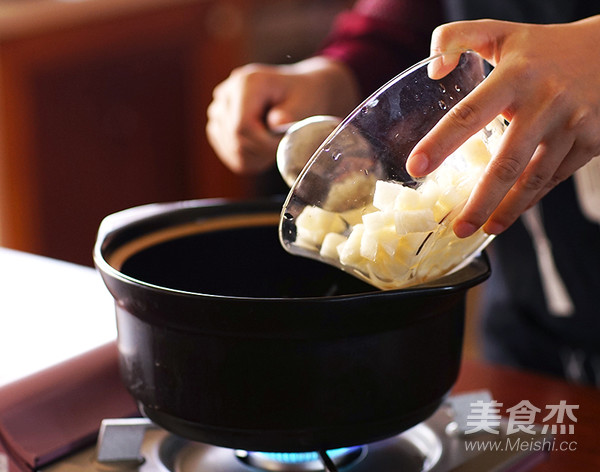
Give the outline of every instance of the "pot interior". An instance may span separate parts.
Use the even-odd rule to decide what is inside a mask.
[[[120,273],[142,282],[165,288],[186,292],[225,296],[259,298],[301,298],[356,294],[376,291],[377,289],[337,269],[313,260],[290,255],[280,246],[276,221],[272,224],[257,223],[250,218],[238,225],[212,226],[208,229],[201,223],[194,225],[181,225],[179,235],[171,227],[168,238],[157,237],[158,241],[146,246],[125,257],[120,266]]]

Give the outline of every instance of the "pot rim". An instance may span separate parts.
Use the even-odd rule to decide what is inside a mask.
[[[301,297],[260,297],[214,294],[182,290],[155,284],[125,274],[109,262],[106,252],[111,250],[108,246],[116,236],[139,227],[154,227],[154,234],[161,230],[210,219],[212,215],[227,220],[226,216],[238,215],[251,210],[252,214],[279,216],[283,199],[275,196],[275,198],[244,201],[223,198],[186,200],[173,202],[147,204],[126,209],[106,216],[100,225],[93,251],[93,260],[98,270],[103,274],[126,283],[139,286],[156,291],[184,297],[220,299],[268,303],[276,303],[294,301],[311,302],[364,300],[376,296],[380,298],[384,296],[420,296],[428,293],[449,294],[466,290],[484,281],[490,276],[491,270],[488,256],[484,251],[466,266],[457,271],[430,282],[399,289],[381,290],[372,285],[372,291],[333,295]],[[197,214],[193,220],[185,220],[186,216],[203,209],[208,213],[203,220]],[[179,217],[176,225],[168,224],[160,225],[162,217]],[[225,208],[232,211],[226,215],[219,215],[214,211]],[[258,219],[257,225],[267,225],[266,220]]]

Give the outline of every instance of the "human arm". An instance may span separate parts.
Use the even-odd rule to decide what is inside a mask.
[[[554,187],[600,152],[600,63],[597,59],[600,52],[600,15],[570,24],[536,25],[487,20],[450,23],[437,28],[432,36],[431,49],[432,54],[448,51],[470,49],[477,51],[495,67],[487,79],[474,91],[453,108],[414,148],[407,163],[407,170],[416,177],[425,175],[434,169],[465,140],[498,115],[503,115],[510,123],[500,147],[461,213],[455,221],[453,228],[457,236],[466,237],[482,226],[489,234],[498,234],[512,224],[522,212],[532,206]],[[440,77],[453,68],[456,62],[449,61],[430,73],[435,77]]]
[[[253,64],[236,69],[226,80],[216,87],[208,113],[207,135],[211,144],[222,161],[236,173],[255,173],[266,169],[274,162],[276,149],[280,137],[272,132],[281,125],[318,114],[345,116],[364,98],[399,72],[427,55],[427,46],[431,33],[441,17],[438,0],[358,0],[353,9],[339,15],[326,41],[314,57],[292,65],[272,66]]]
[[[212,102],[208,109],[207,136],[216,153],[225,164],[235,172],[248,174],[257,173],[267,169],[274,161],[276,148],[282,135],[272,131],[283,125],[317,114],[323,114],[343,116],[353,109],[358,100],[358,90],[353,74],[343,63],[323,57],[315,57],[290,65],[273,66],[256,64],[244,66],[233,71],[227,79],[215,88]]]

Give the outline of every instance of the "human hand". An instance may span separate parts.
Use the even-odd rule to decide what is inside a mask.
[[[215,88],[212,102],[208,109],[207,138],[220,159],[234,172],[251,174],[266,170],[275,160],[277,146],[282,134],[274,131],[282,126],[313,115],[324,114],[344,116],[352,110],[358,101],[358,89],[353,74],[344,65],[325,58],[315,57],[292,65],[272,66],[252,64],[234,70],[229,77]]]
[[[555,25],[532,25],[489,20],[450,23],[439,27],[432,34],[431,55],[447,51],[473,49],[496,67],[489,76],[472,92],[450,110],[447,114],[414,148],[407,162],[407,170],[416,177],[428,174],[467,139],[499,114],[511,122],[503,136],[501,145],[453,226],[456,235],[463,238],[472,234],[480,227],[489,234],[499,234],[513,223],[520,214],[536,203],[549,191],[600,152],[600,15],[574,23]],[[449,60],[437,63],[428,71],[433,78],[441,78],[454,68],[459,58],[458,54]]]

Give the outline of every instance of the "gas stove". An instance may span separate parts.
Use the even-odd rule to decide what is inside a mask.
[[[501,423],[499,434],[483,433],[469,438],[457,423],[456,407],[465,404],[465,398],[472,399],[474,394],[452,398],[430,418],[424,422],[399,435],[367,445],[337,449],[324,452],[281,453],[255,452],[229,449],[196,442],[173,435],[143,418],[121,419],[109,419],[102,422],[98,444],[78,452],[54,464],[39,469],[46,472],[88,471],[191,472],[325,471],[333,472],[340,470],[355,472],[472,471],[523,471],[544,458],[545,452],[541,444],[548,437],[536,436],[540,446],[537,452],[513,450],[485,453],[467,448],[468,441],[475,441],[482,445],[488,441],[503,442],[507,437],[506,422]],[[531,440],[523,432],[520,436],[511,435],[512,441]],[[477,392],[476,396],[485,397],[485,392]]]
[[[448,398],[442,407],[428,419],[401,434],[374,443],[326,451],[281,453],[235,450],[192,441],[172,434],[143,417],[106,419],[100,422],[98,437],[68,437],[74,430],[83,431],[77,417],[66,418],[67,434],[62,444],[55,442],[52,451],[39,449],[32,455],[30,438],[25,438],[24,444],[16,444],[3,435],[0,452],[0,472],[25,472],[29,471],[52,472],[189,472],[208,472],[313,471],[335,472],[342,470],[350,472],[475,471],[525,471],[546,458],[547,451],[543,443],[550,445],[550,435],[537,434],[533,445],[526,450],[517,448],[482,451],[468,444],[504,443],[508,437],[506,419],[500,422],[497,435],[486,432],[470,435],[465,431],[466,407],[476,399],[489,400],[489,393],[482,391]],[[64,430],[58,425],[44,425],[43,431],[51,436],[50,441],[65,434]],[[513,445],[522,441],[531,443],[531,435],[513,432],[510,436]],[[124,403],[122,398],[113,397],[113,401]],[[30,425],[36,421],[24,421]]]
[[[175,435],[139,415],[136,405],[120,381],[112,306],[107,310],[107,294],[93,270],[0,250],[1,262],[22,267],[30,287],[35,274],[47,285],[50,280],[56,289],[47,292],[42,300],[19,293],[20,283],[14,272],[1,283],[7,288],[4,303],[12,298],[11,312],[19,319],[20,326],[12,325],[12,337],[4,339],[2,360],[10,359],[10,353],[36,352],[35,362],[14,366],[10,377],[0,378],[0,472],[76,472],[97,471],[179,472],[342,471],[352,472],[469,471],[509,471],[528,470],[534,464],[546,458],[549,437],[538,431],[533,442],[530,435],[520,432],[509,434],[513,444],[529,442],[529,448],[500,448],[496,451],[482,450],[482,445],[507,442],[507,419],[500,421],[498,434],[483,432],[469,435],[466,426],[470,404],[477,400],[489,401],[491,396],[486,391],[447,397],[445,402],[430,418],[399,435],[369,444],[334,450],[296,453],[276,453],[234,450],[196,442]],[[38,349],[32,349],[30,328],[52,316],[51,335],[36,340]],[[73,343],[73,326],[83,315],[88,317],[87,328],[82,326]],[[83,284],[76,301],[71,292],[74,279]],[[50,351],[60,347],[60,354],[52,358]],[[82,297],[90,308],[82,313]]]

